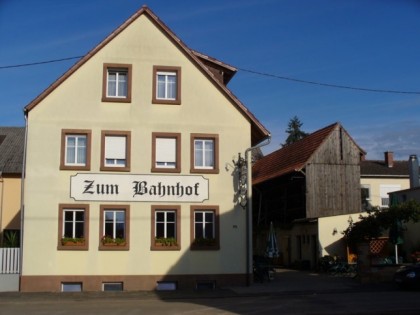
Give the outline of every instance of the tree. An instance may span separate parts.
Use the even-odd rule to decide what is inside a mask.
[[[308,135],[309,134],[305,132],[300,129],[301,128],[303,124],[296,115],[294,117],[290,119],[286,132],[288,136],[285,143],[281,146],[286,146],[296,142],[302,139]]]
[[[360,216],[360,221],[355,223],[351,221],[348,228],[343,233],[350,248],[355,249],[358,244],[383,236],[389,229],[393,230],[396,225],[400,225],[401,230],[406,229],[403,225],[409,222],[416,222],[420,221],[420,204],[415,201],[411,200],[397,205],[392,205],[388,208],[383,209],[375,208],[367,211],[367,216]]]

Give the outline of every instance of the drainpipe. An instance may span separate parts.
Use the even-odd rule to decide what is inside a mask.
[[[24,181],[26,177],[26,154],[27,150],[28,130],[28,115],[27,111],[24,112],[25,124],[24,149],[23,154],[22,170],[21,179],[21,206],[20,213],[21,211],[20,224],[20,250],[19,273],[20,277],[19,284],[19,291],[21,291],[21,285],[23,254],[23,250],[24,228],[24,190],[25,184],[24,186]]]
[[[246,280],[247,286],[250,286],[252,282],[253,266],[252,267],[253,255],[253,242],[252,235],[253,237],[252,216],[252,159],[250,155],[253,150],[268,145],[271,141],[271,134],[269,134],[267,138],[261,143],[255,146],[246,149],[245,154],[245,160],[247,164],[247,188],[246,225],[246,262],[247,278]]]

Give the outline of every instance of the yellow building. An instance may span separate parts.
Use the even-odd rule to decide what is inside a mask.
[[[393,152],[387,152],[384,153],[384,160],[365,160],[361,161],[361,178],[360,178],[362,194],[362,206],[364,210],[374,207],[387,208],[389,205],[389,193],[409,188],[409,176],[408,161],[399,161],[394,160]]]
[[[15,247],[19,247],[20,237],[20,228],[21,222],[20,218],[21,198],[21,178],[23,162],[24,137],[25,131],[23,127],[0,127],[0,246]]]
[[[217,286],[248,283],[250,273],[249,250],[247,246],[247,213],[238,202],[238,169],[231,160],[269,137],[269,132],[225,86],[237,69],[190,49],[147,7],[143,7],[78,62],[25,108],[27,119],[27,143],[26,176],[24,186],[24,228],[21,291],[61,291],[140,290],[190,288],[206,285]]]

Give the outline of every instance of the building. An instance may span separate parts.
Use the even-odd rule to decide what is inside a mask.
[[[409,188],[392,192],[389,194],[391,202],[398,204],[411,200],[413,200],[420,203],[420,192],[419,169],[419,163],[416,155],[411,155],[407,161],[409,176]],[[420,257],[420,223],[409,222],[405,227],[402,238],[403,242],[399,245],[400,251],[405,257],[403,257],[407,260],[413,259],[417,262]],[[409,257],[414,256],[416,257]]]
[[[361,176],[360,180],[362,192],[362,202],[364,210],[374,207],[389,207],[389,198],[388,194],[391,192],[402,190],[409,188],[409,170],[408,161],[400,161],[394,160],[393,152],[388,151],[384,153],[384,160],[362,160],[360,164],[360,170]]]
[[[19,247],[20,243],[21,211],[21,179],[23,163],[23,157],[25,128],[21,127],[0,127],[0,246]]]
[[[253,171],[255,243],[256,254],[263,254],[265,244],[265,231],[271,221],[276,227],[281,256],[279,263],[287,265],[300,265],[313,268],[317,266],[318,258],[324,255],[332,255],[347,256],[346,248],[340,232],[347,228],[350,220],[357,220],[361,210],[360,177],[360,159],[365,153],[354,141],[346,131],[338,122],[312,133],[301,140],[281,148],[262,158],[254,164]]]
[[[236,68],[190,49],[147,7],[143,7],[24,108],[27,120],[26,176],[24,184],[24,228],[21,291],[63,291],[140,290],[191,288],[203,285],[246,285],[252,271],[247,244],[247,213],[237,201],[238,170],[231,160],[269,137],[268,131],[225,86],[236,72]]]

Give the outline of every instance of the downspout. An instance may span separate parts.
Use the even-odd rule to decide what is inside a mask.
[[[23,155],[22,169],[21,180],[21,204],[20,231],[20,250],[19,273],[20,277],[19,282],[19,292],[21,289],[21,285],[23,254],[23,250],[24,228],[24,190],[25,184],[24,186],[24,181],[26,177],[26,154],[27,150],[28,130],[28,114],[26,111],[24,112],[25,124],[24,148]]]
[[[247,189],[246,226],[246,267],[247,273],[246,280],[247,286],[250,286],[252,282],[253,266],[252,264],[253,260],[253,242],[252,235],[253,237],[252,216],[252,159],[249,154],[255,149],[260,148],[267,145],[271,142],[271,134],[269,134],[265,140],[261,143],[255,146],[246,149],[245,154],[245,158],[247,165]]]

